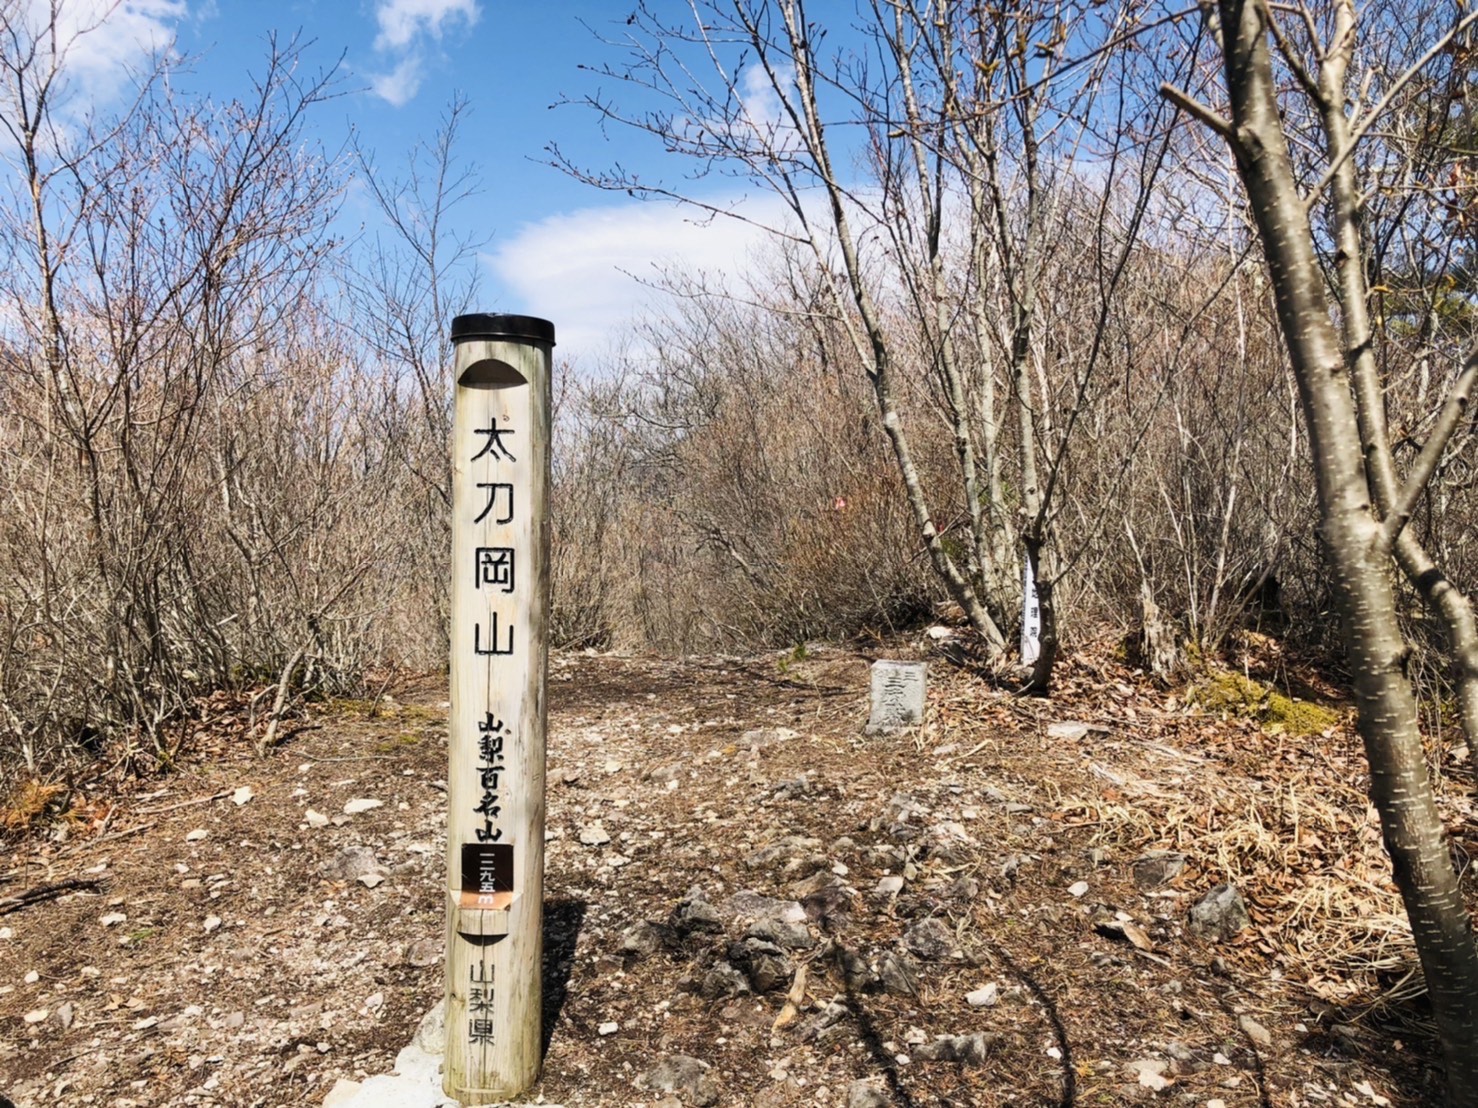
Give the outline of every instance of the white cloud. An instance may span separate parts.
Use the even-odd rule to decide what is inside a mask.
[[[371,75],[371,87],[374,92],[395,107],[405,106],[415,95],[422,84],[421,60],[419,56],[414,54],[406,57],[388,73],[380,75]]]
[[[439,40],[452,25],[460,23],[469,28],[476,23],[481,13],[477,0],[379,0],[374,11],[379,30],[374,45],[378,54],[396,59],[390,71],[382,74],[369,73],[372,91],[397,108],[403,106],[413,98],[422,84],[426,40]]]
[[[618,342],[626,326],[647,310],[660,307],[667,297],[651,284],[659,283],[665,270],[704,271],[738,279],[751,268],[768,236],[762,229],[735,219],[720,217],[704,223],[694,209],[652,203],[630,202],[558,214],[527,225],[499,244],[487,260],[502,292],[497,310],[542,316],[555,322],[559,353],[566,357],[598,356]],[[741,208],[749,219],[776,224],[784,223],[782,205],[776,198],[748,200]]]
[[[461,20],[469,27],[476,23],[480,15],[480,10],[475,0],[381,0],[376,9],[375,15],[380,30],[375,45],[378,50],[400,50],[412,46],[424,33],[440,39],[446,24]]]
[[[55,49],[66,78],[70,96],[86,102],[70,106],[84,110],[106,104],[119,97],[135,73],[155,56],[173,50],[176,23],[188,14],[185,0],[129,0],[125,4],[107,0],[65,0],[55,7]],[[53,41],[49,30],[53,7],[49,0],[25,0],[21,18],[28,33],[44,52],[49,52]]]

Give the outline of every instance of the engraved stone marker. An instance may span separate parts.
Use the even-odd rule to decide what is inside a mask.
[[[870,735],[892,733],[921,723],[924,711],[927,663],[880,660],[873,663],[871,670],[871,711],[866,733]]]

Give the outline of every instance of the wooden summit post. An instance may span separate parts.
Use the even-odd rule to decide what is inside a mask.
[[[540,1071],[547,640],[549,585],[547,496],[550,465],[552,323],[526,316],[474,314],[454,318],[455,382],[447,864],[448,868],[445,1093],[467,1105],[483,1105],[511,1099],[531,1086]]]

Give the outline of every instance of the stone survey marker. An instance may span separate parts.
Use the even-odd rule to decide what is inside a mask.
[[[880,660],[873,663],[871,670],[871,709],[866,734],[886,734],[921,724],[924,715],[927,663]]]
[[[545,320],[522,316],[476,314],[454,319],[455,387],[447,866],[447,916],[445,1093],[467,1105],[495,1104],[516,1096],[536,1081],[541,1063],[541,984],[547,644],[549,593],[547,496],[551,415],[550,367],[555,328]]]

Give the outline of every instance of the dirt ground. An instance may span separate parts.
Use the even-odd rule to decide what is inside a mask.
[[[582,654],[551,661],[545,953],[546,1065],[527,1101],[571,1106],[786,1105],[1430,1105],[1441,1099],[1408,938],[1366,803],[1359,751],[1346,723],[1314,739],[1285,736],[1245,720],[1214,720],[1108,661],[1069,657],[1053,700],[1017,699],[934,656],[925,724],[903,736],[864,737],[870,653],[822,647],[797,655],[682,661]],[[442,990],[445,689],[429,682],[376,702],[326,704],[265,761],[240,742],[136,788],[93,826],[10,844],[0,898],[0,1087],[17,1106],[316,1106],[338,1079],[386,1073]],[[1234,884],[1250,905],[1251,925],[1222,942],[1188,929],[1190,907],[1221,882]],[[1456,852],[1478,850],[1466,782],[1449,777],[1448,750],[1433,744]],[[674,1055],[697,1059],[701,1083],[672,1092],[652,1087]],[[928,656],[927,640],[888,646],[889,657]]]

